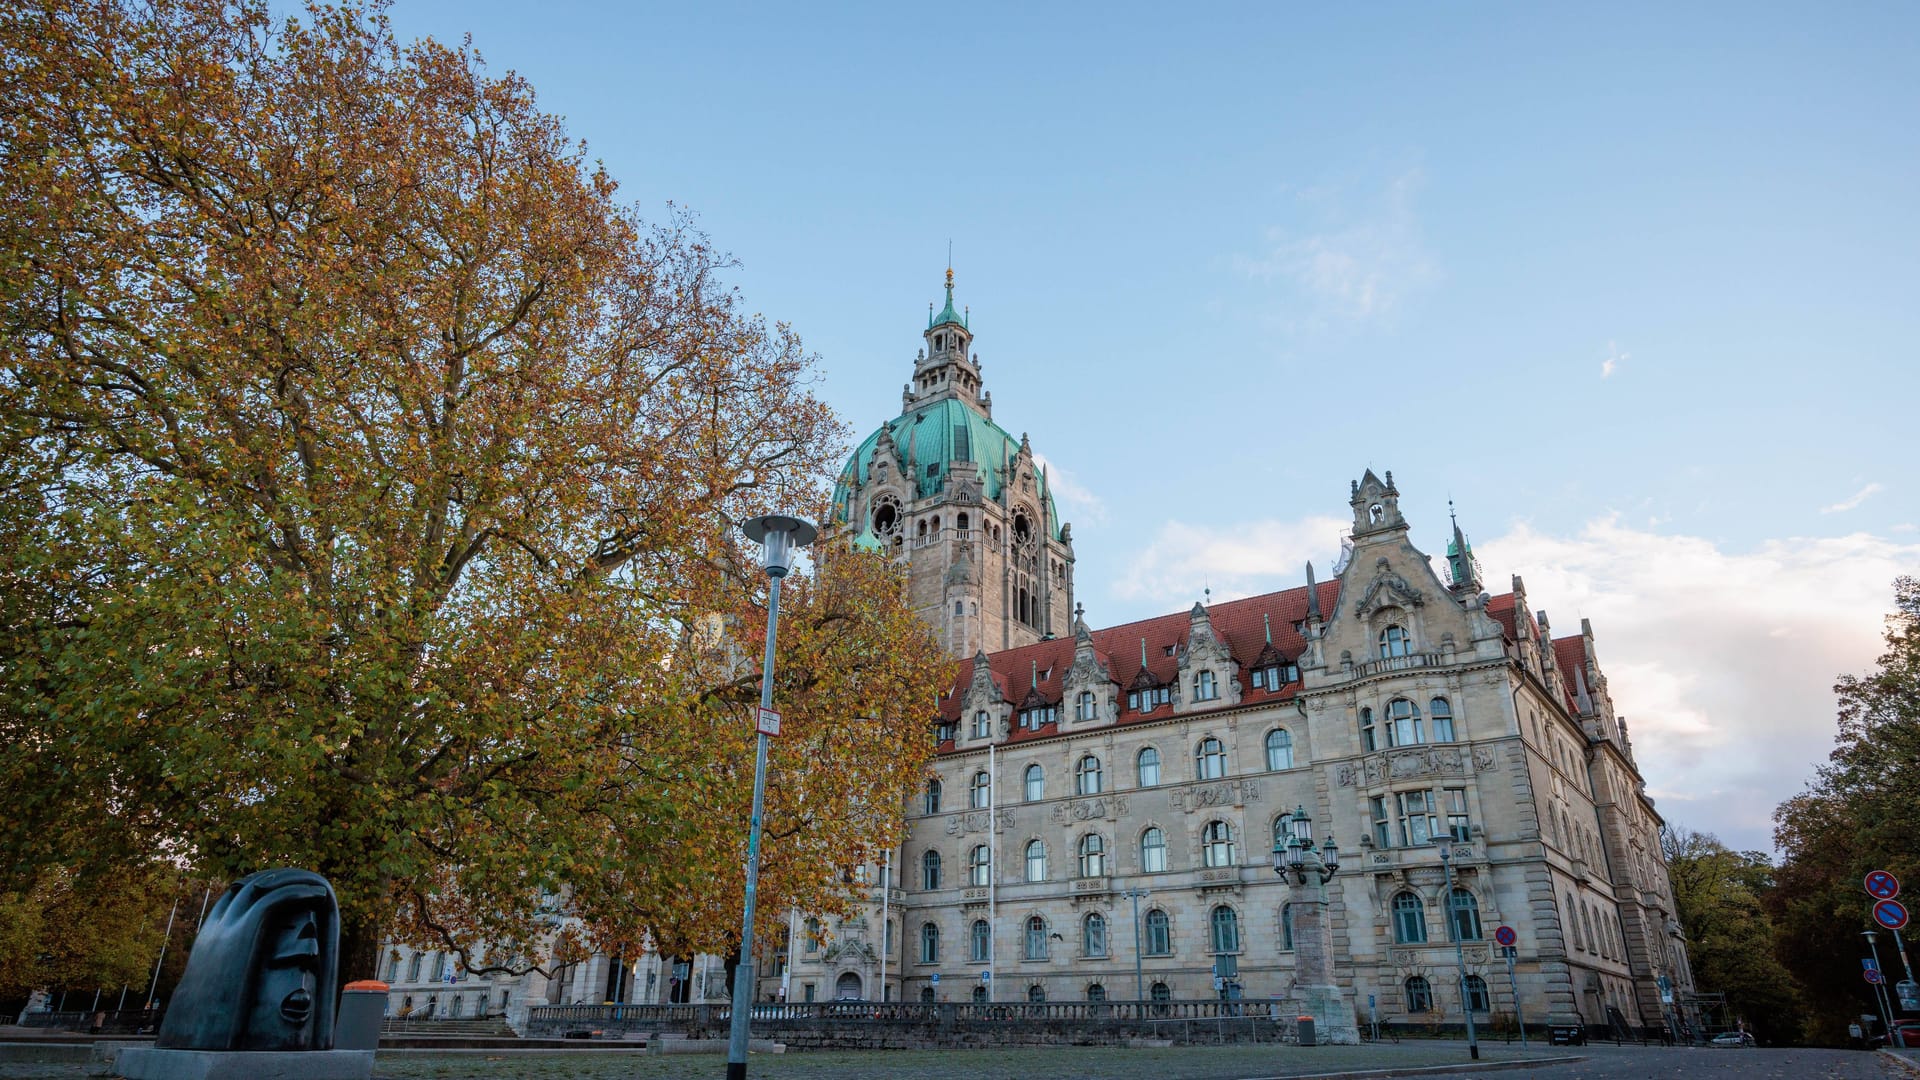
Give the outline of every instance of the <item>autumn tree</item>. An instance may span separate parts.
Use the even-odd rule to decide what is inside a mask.
[[[161,856],[231,876],[283,863],[325,873],[342,899],[347,975],[368,976],[385,930],[495,944],[494,961],[532,963],[556,903],[572,904],[592,934],[629,938],[693,900],[699,913],[670,931],[699,944],[723,940],[717,913],[738,909],[742,770],[751,770],[748,670],[695,660],[714,626],[736,651],[754,649],[763,590],[734,524],[761,510],[818,507],[845,431],[810,391],[814,363],[790,329],[748,314],[719,278],[729,264],[681,212],[648,225],[519,77],[490,75],[473,48],[396,41],[378,9],[320,7],[276,24],[263,0],[38,0],[0,14],[0,472],[0,777],[14,796],[0,830],[7,887],[27,887],[47,867]],[[936,657],[885,566],[853,561],[789,590],[795,627],[778,694],[802,735],[781,741],[768,903],[834,903],[829,871],[880,842],[858,808],[890,804],[926,761],[924,738],[855,736],[827,718],[931,716]]]
[[[1800,1040],[1802,1005],[1798,986],[1777,955],[1778,935],[1765,903],[1773,888],[1773,866],[1765,852],[1732,852],[1714,836],[1675,826],[1662,829],[1661,839],[1679,918],[1688,935],[1688,958],[1696,987],[1725,994],[1727,1003],[1762,1043],[1791,1044]]]
[[[1803,792],[1781,804],[1775,814],[1775,840],[1784,856],[1772,902],[1782,929],[1784,957],[1809,989],[1817,1037],[1824,1042],[1842,1043],[1847,1022],[1877,1009],[1859,973],[1871,898],[1862,890],[1863,877],[1873,869],[1890,870],[1904,882],[1920,881],[1920,836],[1916,836],[1914,807],[1920,806],[1920,582],[1905,576],[1894,582],[1894,611],[1885,619],[1885,651],[1869,674],[1843,674],[1834,688],[1839,705],[1835,748]],[[1885,934],[1881,935],[1881,962],[1893,980],[1905,974]]]

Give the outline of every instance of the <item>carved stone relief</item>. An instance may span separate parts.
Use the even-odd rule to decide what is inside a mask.
[[[1248,799],[1259,798],[1259,785],[1253,780],[1240,780],[1175,791],[1170,793],[1169,800],[1174,809],[1190,813],[1199,809],[1218,806],[1238,805]]]

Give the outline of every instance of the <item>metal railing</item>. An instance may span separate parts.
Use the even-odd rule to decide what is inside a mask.
[[[1278,1020],[1292,1017],[1289,1003],[1261,1000],[1200,999],[1155,1001],[994,1002],[865,1002],[755,1003],[750,1018],[757,1022],[823,1022],[917,1024],[1011,1021],[1075,1022],[1157,1022],[1228,1019]],[[702,1026],[731,1016],[729,1004],[675,1005],[596,1005],[538,1005],[529,1009],[529,1025],[657,1024],[663,1027]]]

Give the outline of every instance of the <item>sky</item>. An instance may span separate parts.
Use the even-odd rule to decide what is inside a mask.
[[[1304,561],[1327,567],[1349,520],[1347,485],[1367,468],[1393,469],[1417,547],[1443,553],[1451,499],[1497,592],[1516,573],[1562,635],[1592,619],[1601,660],[1661,813],[1740,848],[1770,849],[1773,806],[1799,790],[1832,745],[1834,677],[1872,665],[1896,574],[1920,572],[1920,512],[1910,435],[1920,371],[1920,5],[1462,5],[660,5],[396,1],[389,13],[401,37],[471,38],[494,70],[520,72],[649,216],[682,205],[740,265],[731,275],[751,308],[792,324],[821,358],[821,392],[861,437],[894,414],[949,254],[1000,425],[1033,438],[1075,529],[1077,595],[1097,626],[1303,583]]]

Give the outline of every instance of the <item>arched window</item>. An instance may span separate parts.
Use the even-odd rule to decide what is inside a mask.
[[[1098,834],[1090,833],[1081,838],[1079,846],[1079,868],[1081,877],[1099,877],[1105,875],[1105,864],[1104,841]]]
[[[990,957],[991,926],[985,919],[979,919],[972,924],[970,935],[970,959],[975,962],[987,962]]]
[[[938,814],[941,809],[942,786],[940,780],[936,778],[929,780],[926,788],[924,805],[926,814]]]
[[[1473,1012],[1490,1012],[1490,999],[1485,981],[1478,975],[1467,975],[1464,980],[1465,990],[1468,1006]]]
[[[1029,960],[1043,960],[1048,958],[1047,938],[1048,934],[1046,923],[1040,915],[1033,915],[1025,922],[1023,958]]]
[[[1207,701],[1217,699],[1218,695],[1215,676],[1211,670],[1202,670],[1195,676],[1195,701]]]
[[[983,770],[974,774],[969,787],[969,808],[979,809],[988,807],[990,793],[990,776]]]
[[[958,514],[956,518],[956,528],[964,532],[970,528],[969,515],[963,512]]]
[[[1224,904],[1213,908],[1210,920],[1212,951],[1217,954],[1239,952],[1240,944],[1237,916],[1232,908]]]
[[[1444,697],[1434,697],[1430,702],[1429,712],[1433,741],[1437,743],[1443,743],[1456,741],[1452,716],[1449,703]]]
[[[1428,940],[1424,916],[1424,904],[1416,894],[1410,891],[1404,891],[1397,894],[1392,901],[1394,932],[1396,942],[1406,944],[1424,943]]]
[[[971,994],[971,1000],[975,1003],[985,1003],[987,1000],[987,990],[985,986],[981,984],[976,984],[972,987]]]
[[[1028,765],[1024,773],[1024,797],[1026,801],[1037,801],[1044,798],[1044,769],[1037,763]]]
[[[1145,918],[1145,952],[1149,955],[1162,956],[1171,955],[1172,949],[1169,917],[1164,910],[1155,908],[1148,911]]]
[[[809,917],[804,923],[805,943],[806,953],[813,953],[819,951],[822,943],[821,923],[817,917]]]
[[[1377,737],[1374,714],[1371,708],[1363,707],[1359,713],[1360,732],[1363,748],[1370,752],[1378,749]]]
[[[1482,940],[1482,930],[1476,897],[1468,889],[1455,887],[1450,894],[1449,905],[1449,931],[1451,940],[1473,941]]]
[[[986,886],[990,884],[991,870],[989,848],[985,845],[977,845],[971,851],[969,857],[969,884],[975,886]]]
[[[1430,985],[1425,977],[1416,975],[1408,978],[1404,983],[1407,1013],[1424,1013],[1432,1010],[1432,997]]]
[[[1424,742],[1420,715],[1412,702],[1405,699],[1395,699],[1389,703],[1388,746],[1405,746]]]
[[[1155,748],[1147,747],[1138,752],[1137,761],[1138,783],[1141,788],[1157,786],[1160,782],[1160,756]]]
[[[1282,951],[1290,951],[1294,948],[1293,939],[1293,917],[1292,906],[1289,902],[1283,904],[1281,911],[1282,945]]]
[[[1082,691],[1077,695],[1076,706],[1076,719],[1081,720],[1092,720],[1097,718],[1096,697],[1092,691]]]
[[[1226,770],[1226,757],[1223,744],[1217,738],[1209,736],[1201,741],[1196,750],[1196,778],[1202,780],[1223,778]]]
[[[1266,762],[1268,770],[1281,770],[1293,767],[1293,741],[1290,733],[1285,728],[1276,728],[1268,733],[1265,740]]]
[[[1086,999],[1090,1002],[1105,1002],[1107,998],[1107,993],[1103,985],[1095,983],[1087,985],[1086,992]]]
[[[1231,826],[1224,821],[1214,820],[1205,826],[1202,833],[1203,863],[1207,867],[1227,867],[1237,865]]]
[[[1046,993],[1043,985],[1036,983],[1029,986],[1027,996],[1029,1003],[1044,1003],[1046,1000]]]
[[[920,942],[920,962],[930,964],[939,962],[939,934],[938,927],[930,922],[923,924],[921,929]]]
[[[1149,827],[1141,835],[1141,856],[1142,872],[1151,873],[1165,872],[1167,868],[1167,849],[1164,834],[1158,827]]]
[[[1095,755],[1086,755],[1080,759],[1075,771],[1075,786],[1076,794],[1083,795],[1099,794],[1102,789],[1101,763]]]
[[[1397,625],[1390,625],[1383,630],[1379,636],[1380,654],[1382,658],[1404,657],[1410,654],[1410,639],[1405,629]]]
[[[1083,920],[1083,955],[1090,957],[1103,957],[1107,955],[1107,926],[1103,915],[1097,912],[1090,912]]]
[[[919,995],[919,1000],[923,1003],[933,1003],[936,999],[936,993],[933,987],[929,985],[921,988]]]
[[[1150,1001],[1164,1003],[1170,1001],[1170,989],[1167,983],[1161,982],[1155,982],[1149,988]]]
[[[1041,839],[1030,840],[1025,849],[1025,879],[1029,882],[1040,882],[1047,879],[1047,864],[1045,846]]]
[[[938,851],[928,849],[923,856],[923,889],[928,890],[938,890],[941,886],[942,859]]]

